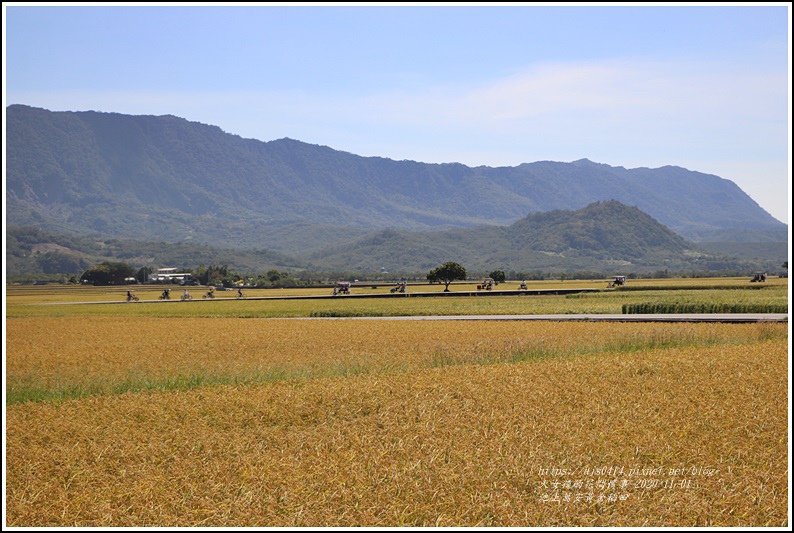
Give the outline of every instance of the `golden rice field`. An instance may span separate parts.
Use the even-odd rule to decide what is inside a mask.
[[[788,443],[788,324],[648,323],[469,321],[381,321],[317,320],[228,316],[151,316],[139,314],[144,307],[194,308],[247,302],[99,306],[106,314],[85,315],[86,306],[36,306],[10,298],[6,326],[6,526],[18,527],[177,527],[466,526],[511,527],[572,526],[785,526],[789,525]],[[27,304],[50,314],[29,313]]]

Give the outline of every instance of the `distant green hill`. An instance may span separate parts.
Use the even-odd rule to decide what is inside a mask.
[[[201,265],[226,265],[241,273],[261,274],[273,269],[283,271],[379,273],[383,272],[424,273],[446,261],[460,262],[471,272],[487,272],[498,269],[508,272],[564,272],[579,271],[645,274],[662,270],[677,272],[696,271],[776,271],[786,256],[758,259],[746,254],[740,257],[722,254],[718,246],[708,249],[685,240],[637,208],[626,206],[616,201],[596,202],[577,211],[558,210],[531,214],[508,226],[483,226],[437,231],[417,232],[387,229],[361,235],[354,232],[341,235],[342,241],[331,244],[306,254],[288,255],[264,249],[255,250],[190,243],[149,242],[124,239],[100,239],[47,234],[33,227],[8,226],[7,231],[7,274],[12,275],[35,274],[78,274],[87,268],[105,261],[121,261],[137,268],[144,266],[174,266],[193,269]]]
[[[595,203],[575,211],[556,210],[551,212],[531,214],[509,226],[488,226],[432,232],[413,232],[386,230],[311,254],[309,258],[312,262],[333,269],[352,269],[362,271],[425,271],[446,261],[456,261],[475,271],[531,271],[535,270],[560,271],[591,270],[601,272],[626,272],[645,273],[660,270],[683,271],[753,269],[747,261],[724,256],[717,250],[708,251],[684,239],[635,207],[626,206],[615,200]],[[778,267],[786,258],[782,257],[766,265]]]
[[[640,261],[652,254],[662,253],[679,256],[695,248],[675,233],[635,207],[629,207],[613,200],[605,202],[597,202],[575,212],[560,210],[532,214],[510,226],[509,231],[511,243],[514,248],[526,248],[562,254],[590,255],[600,259],[610,259]]]
[[[570,163],[543,161],[511,167],[469,167],[458,163],[434,164],[367,157],[287,139],[264,142],[227,133],[218,128],[172,116],[139,116],[93,112],[56,112],[14,104],[6,109],[7,224],[33,226],[55,234],[204,244],[221,247],[264,248],[295,255],[315,252],[321,247],[359,237],[374,230],[431,231],[487,225],[507,226],[532,213],[580,209],[594,202],[613,200],[638,208],[689,240],[726,240],[724,235],[740,235],[742,241],[787,241],[787,226],[774,219],[730,180],[677,167],[627,169],[581,160]]]

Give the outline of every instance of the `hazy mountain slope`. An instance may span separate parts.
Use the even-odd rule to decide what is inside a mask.
[[[136,268],[145,267],[177,267],[191,270],[203,265],[227,265],[234,270],[245,274],[264,273],[271,269],[291,271],[305,269],[305,263],[268,250],[253,250],[227,249],[194,243],[179,243],[147,242],[124,239],[99,240],[90,238],[74,237],[46,233],[32,227],[7,226],[6,231],[6,275],[14,276],[45,274],[80,275],[88,268],[106,261],[123,262]]]
[[[787,227],[769,215],[730,181],[676,167],[631,170],[579,160],[573,163],[539,162],[510,167],[469,167],[455,163],[438,165],[361,156],[288,139],[263,142],[223,132],[220,128],[169,116],[138,116],[92,112],[54,112],[15,104],[7,108],[7,220],[9,224],[34,225],[51,232],[182,242],[198,242],[240,247],[265,247],[295,254],[318,249],[311,229],[317,226],[331,245],[345,240],[347,233],[379,229],[433,230],[484,225],[508,225],[532,212],[581,208],[595,201],[615,199],[637,207],[686,237],[703,239],[735,231],[751,237],[762,232],[767,240],[787,240]]]
[[[720,177],[671,166],[654,169],[644,168],[628,169],[601,164],[583,159],[568,164],[545,161],[525,164],[500,172],[490,169],[483,170],[497,183],[509,187],[511,191],[521,192],[537,207],[534,211],[547,211],[557,209],[578,209],[594,201],[614,199],[628,205],[636,206],[685,237],[696,241],[716,233],[741,229],[778,231],[778,238],[785,235],[786,227],[762,209],[734,183]]]
[[[446,261],[459,261],[472,273],[502,269],[508,272],[558,272],[645,273],[668,269],[674,271],[728,270],[751,272],[755,270],[776,271],[785,259],[786,248],[761,249],[767,259],[759,260],[757,255],[736,253],[733,258],[724,256],[719,247],[709,250],[686,241],[638,209],[613,201],[595,203],[576,211],[559,210],[532,214],[509,226],[484,226],[429,232],[382,230],[363,236],[354,232],[335,234],[342,241],[329,246],[330,237],[322,250],[299,257],[281,254],[266,250],[236,249],[193,243],[144,242],[125,239],[102,239],[47,234],[35,228],[10,226],[6,229],[7,275],[56,274],[78,274],[88,267],[104,261],[122,261],[135,266],[182,266],[189,269],[208,264],[224,264],[246,273],[263,273],[271,269],[316,272],[424,273]],[[737,252],[751,251],[740,247]],[[293,231],[304,231],[296,225]]]

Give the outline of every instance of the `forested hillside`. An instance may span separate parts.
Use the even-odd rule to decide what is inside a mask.
[[[88,268],[106,261],[126,263],[136,268],[147,267],[178,267],[190,270],[202,265],[229,265],[237,271],[249,273],[263,273],[273,269],[296,271],[304,268],[304,263],[268,250],[253,250],[231,249],[192,243],[175,243],[140,241],[125,239],[102,240],[45,233],[33,227],[7,226],[6,231],[6,273],[10,276],[29,276],[39,274],[79,275]]]
[[[458,163],[436,164],[365,157],[289,139],[266,142],[242,138],[214,127],[171,116],[138,116],[93,112],[56,112],[20,105],[7,107],[7,223],[60,234],[207,244],[243,248],[266,248],[290,254],[309,254],[328,244],[337,244],[378,229],[425,231],[493,225],[508,226],[532,213],[580,209],[593,202],[613,200],[638,208],[689,240],[725,240],[725,234],[735,234],[740,241],[786,241],[787,227],[769,215],[733,183],[725,179],[676,167],[626,169],[581,160],[571,163],[544,161],[509,167],[468,167]]]
[[[685,240],[637,208],[626,206],[617,201],[595,202],[577,211],[561,210],[532,214],[509,226],[487,226],[431,232],[412,232],[385,230],[362,239],[356,239],[344,245],[336,245],[311,255],[310,260],[338,269],[346,266],[365,271],[404,269],[425,270],[451,258],[476,270],[486,271],[496,269],[517,271],[534,269],[616,271],[645,272],[665,268],[678,270],[721,269],[737,267],[738,263],[712,251],[708,252]]]
[[[751,272],[755,270],[778,272],[786,256],[778,250],[761,258],[722,254],[719,249],[709,249],[685,240],[638,209],[613,201],[595,203],[575,211],[558,210],[530,215],[509,226],[482,226],[430,232],[379,230],[363,236],[348,235],[345,240],[306,254],[288,255],[265,249],[237,249],[193,243],[146,242],[127,239],[104,240],[48,234],[32,227],[10,226],[7,230],[7,270],[10,275],[67,273],[78,274],[90,266],[105,261],[123,262],[136,267],[183,267],[189,270],[202,265],[227,265],[237,271],[252,274],[275,270],[293,273],[369,273],[422,274],[444,262],[459,262],[472,272],[487,272],[498,269],[508,272],[560,272],[629,273],[646,274],[660,271],[685,272]]]

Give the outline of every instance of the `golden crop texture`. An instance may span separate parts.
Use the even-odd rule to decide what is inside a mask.
[[[7,389],[19,392],[20,402],[6,405],[6,525],[19,527],[210,526],[787,526],[788,484],[788,324],[653,324],[378,321],[108,317],[13,318],[7,321]],[[23,401],[34,389],[57,402]]]
[[[217,383],[256,382],[300,378],[405,371],[447,365],[519,361],[554,356],[610,350],[636,350],[664,346],[681,346],[744,342],[751,339],[785,338],[786,324],[666,324],[574,322],[570,323],[506,321],[377,321],[201,318],[93,317],[90,321],[75,315],[71,317],[11,319],[7,321],[6,387],[9,402],[153,389],[182,388]]]

